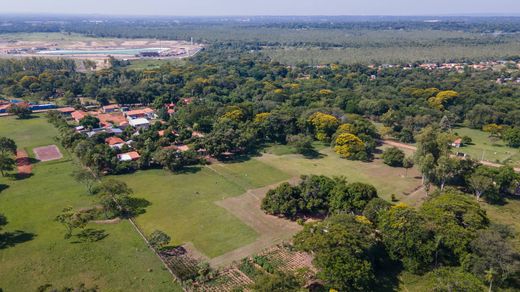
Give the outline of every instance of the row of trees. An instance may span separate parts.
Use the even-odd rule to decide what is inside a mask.
[[[262,201],[262,208],[266,213],[287,217],[292,219],[298,216],[302,216],[321,217],[329,214],[346,213],[360,213],[372,198],[377,198],[377,191],[373,186],[361,183],[347,183],[346,179],[342,177],[331,178],[321,175],[301,176],[301,181],[297,186],[293,186],[287,183],[283,183],[275,189],[269,190],[266,196]]]

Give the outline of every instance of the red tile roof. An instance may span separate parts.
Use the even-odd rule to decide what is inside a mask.
[[[86,116],[88,116],[86,115],[88,114],[83,111],[75,111],[71,113],[71,116],[77,121],[81,120],[82,119]]]
[[[117,144],[121,144],[125,143],[125,141],[118,137],[110,137],[106,139],[105,138],[105,142],[109,145],[112,146]]]
[[[134,151],[131,152],[125,153],[133,159],[131,160],[136,160],[140,158],[140,156],[138,152]]]
[[[145,109],[132,110],[125,113],[128,116],[133,116],[144,115],[155,112],[153,111],[155,110],[148,108],[143,108]]]

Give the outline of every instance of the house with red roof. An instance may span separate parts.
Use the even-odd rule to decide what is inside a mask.
[[[86,112],[79,110],[77,111],[75,111],[71,113],[72,118],[77,122],[78,122],[82,119],[88,115]]]
[[[109,148],[115,148],[120,149],[125,145],[126,145],[125,141],[118,137],[110,137],[105,139],[105,143],[109,145],[111,147]]]
[[[459,148],[462,146],[462,140],[461,138],[457,138],[456,141],[455,139],[451,145],[452,147]]]
[[[107,114],[108,113],[112,113],[118,111],[119,111],[120,107],[118,104],[110,104],[112,105],[107,105],[102,107],[102,112]]]
[[[118,160],[123,162],[126,161],[134,161],[139,159],[140,157],[139,153],[135,151],[131,151],[126,153],[120,154],[117,155]]]
[[[149,108],[145,108],[143,109],[131,110],[124,113],[125,115],[129,120],[134,119],[144,118],[151,119],[155,118],[155,112],[153,109]]]

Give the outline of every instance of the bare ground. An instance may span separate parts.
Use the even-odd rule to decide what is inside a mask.
[[[265,214],[260,207],[261,201],[265,196],[268,190],[282,183],[278,183],[257,189],[249,190],[241,196],[229,198],[215,203],[222,207],[240,219],[246,224],[254,229],[260,236],[255,242],[214,258],[209,261],[210,265],[214,267],[223,267],[248,256],[258,253],[274,245],[290,239],[295,234],[303,228],[296,223],[282,218]],[[289,180],[290,183],[297,183],[299,179],[297,176]]]

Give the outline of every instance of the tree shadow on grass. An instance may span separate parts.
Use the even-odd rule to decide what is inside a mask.
[[[16,180],[24,180],[29,178],[33,176],[35,174],[31,173],[16,173],[18,174],[14,174],[13,177]]]
[[[187,166],[189,167],[185,167],[177,171],[175,171],[175,174],[194,174],[199,172],[203,168],[200,166]]]
[[[5,190],[9,188],[9,185],[5,184],[0,184],[0,193]]]
[[[24,232],[24,231],[17,230],[12,232],[7,232],[0,234],[0,249],[6,249],[4,248],[14,247],[15,245],[30,241],[36,236],[35,234],[31,233]]]
[[[310,149],[301,153],[304,157],[304,158],[309,159],[321,159],[325,157],[326,157],[326,155],[317,151],[314,149]]]
[[[83,230],[79,233],[74,236],[78,239],[77,240],[72,242],[73,244],[82,243],[97,242],[102,240],[108,236],[108,234],[102,229],[98,229],[88,228]]]
[[[128,201],[129,206],[132,211],[131,212],[130,217],[135,217],[142,214],[146,213],[146,208],[150,206],[151,202],[145,199],[141,198],[130,197]]]

